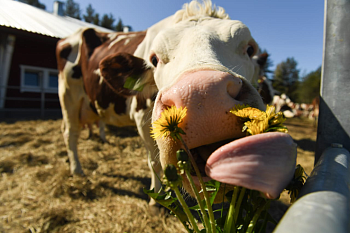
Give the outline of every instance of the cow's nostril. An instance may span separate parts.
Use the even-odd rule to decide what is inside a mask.
[[[240,78],[234,77],[233,79],[228,82],[227,87],[227,92],[232,98],[236,98],[240,92],[240,91],[242,87],[243,82],[242,81]]]

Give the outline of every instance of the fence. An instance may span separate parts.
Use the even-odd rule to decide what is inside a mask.
[[[48,117],[61,117],[61,108],[47,108],[47,103],[56,103],[59,107],[59,102],[58,98],[48,98],[45,94],[55,94],[53,93],[48,93],[43,90],[39,92],[28,92],[32,94],[30,95],[36,94],[41,96],[39,97],[14,97],[10,96],[8,97],[2,93],[6,93],[5,90],[9,91],[10,90],[20,90],[17,92],[21,93],[20,91],[21,87],[17,86],[0,86],[1,93],[0,97],[0,103],[2,103],[2,106],[5,106],[6,101],[11,101],[19,103],[19,102],[36,103],[41,107],[33,108],[23,107],[14,108],[10,107],[4,108],[0,108],[0,118],[25,117],[39,117],[43,118]],[[26,87],[26,92],[31,91],[30,90],[30,87]],[[37,89],[36,87],[32,90]],[[25,95],[27,94],[22,94]]]
[[[317,139],[317,146],[315,156],[315,167],[302,190],[297,200],[289,209],[276,228],[275,233],[287,233],[291,232],[296,233],[302,232],[335,233],[343,233],[350,232],[350,156],[349,152],[350,148],[350,101],[350,87],[349,83],[350,71],[349,67],[350,49],[350,29],[349,25],[350,21],[350,0],[325,0],[324,50],[323,55],[320,110]]]

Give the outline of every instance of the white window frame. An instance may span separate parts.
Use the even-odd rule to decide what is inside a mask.
[[[49,87],[49,74],[52,73],[56,73],[58,77],[58,70],[54,69],[40,67],[24,65],[20,65],[21,73],[21,80],[20,91],[23,92],[39,92],[54,93],[58,93],[58,86],[57,88]],[[33,72],[37,72],[43,74],[39,76],[39,86],[35,86],[25,85],[25,73],[26,71]]]

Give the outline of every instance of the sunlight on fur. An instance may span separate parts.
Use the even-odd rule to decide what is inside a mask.
[[[218,7],[209,0],[203,0],[203,2],[201,3],[197,1],[193,1],[189,3],[187,3],[183,5],[183,9],[176,12],[175,17],[175,22],[177,23],[184,20],[191,18],[192,19],[198,19],[203,17],[204,16],[223,19],[230,19],[228,15],[222,7]]]

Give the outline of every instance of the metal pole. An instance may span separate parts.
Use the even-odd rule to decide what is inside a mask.
[[[350,152],[350,83],[350,0],[325,0],[324,43],[321,86],[320,110],[317,139],[317,146],[315,156],[315,167],[311,175],[307,180],[297,200],[289,209],[279,223],[274,232],[279,233],[319,232],[324,233],[332,232],[337,233],[345,233],[350,232]]]
[[[350,150],[350,63],[350,0],[325,0],[324,42],[323,60],[322,69],[321,88],[320,109],[315,156],[315,165],[318,160],[325,149],[331,146],[331,143],[341,143],[349,152]]]
[[[346,233],[350,232],[350,198],[350,153],[339,144],[333,144],[333,147],[327,148],[320,158],[311,175],[307,180],[301,191],[297,201],[290,207],[277,226],[274,233],[302,233],[306,232],[329,233]]]

